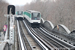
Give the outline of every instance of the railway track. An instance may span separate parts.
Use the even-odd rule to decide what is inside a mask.
[[[18,41],[19,39],[19,46],[20,50],[32,50],[32,49],[29,43],[28,42],[28,41],[25,35],[24,34],[21,24],[21,21],[17,21],[18,28],[19,34],[18,38],[19,37]]]
[[[32,50],[31,46],[28,41],[26,35],[24,34],[23,27],[23,22],[29,34],[32,36],[42,49],[43,50],[74,50],[74,47],[71,45],[69,45],[64,42],[63,42],[60,40],[54,35],[52,34],[54,33],[49,32],[44,28],[42,27],[38,28],[34,28],[30,27],[26,21],[24,20],[22,21],[16,22],[20,24],[17,25],[19,25],[20,33],[23,45],[25,50]],[[22,48],[21,45],[22,47],[21,42],[18,42],[20,43],[19,46],[20,48],[21,46],[21,50],[22,50],[23,46]],[[20,38],[18,40],[20,41]],[[19,30],[18,29],[18,31],[19,31]]]
[[[17,50],[21,50],[21,46],[19,36],[17,36]]]
[[[20,21],[20,25],[21,29],[20,27],[21,32],[25,45],[27,49],[28,50],[32,50],[31,46],[28,40],[27,39],[26,35],[25,35],[23,30],[22,21]]]
[[[28,26],[29,29],[30,29],[31,32],[50,50],[58,50],[59,48],[65,49],[65,47],[62,45],[58,43],[53,41],[44,35],[40,31],[37,31],[37,30],[39,30],[39,29],[36,29],[36,31],[35,31],[35,29],[32,28],[32,27]],[[41,33],[39,34],[39,33]],[[45,39],[45,38],[47,38]],[[37,32],[36,31],[37,31]],[[42,37],[43,36],[43,37]],[[50,41],[51,41],[51,42]],[[54,42],[54,43],[53,42]],[[53,43],[53,44],[52,44]],[[55,43],[55,44],[54,43]],[[57,44],[56,43],[57,43]],[[54,44],[54,45],[53,45]]]
[[[35,32],[33,28],[30,30],[34,33],[33,34],[37,36],[37,39],[38,37],[40,41],[50,50],[53,50],[57,47],[52,47],[54,46],[50,43],[46,43],[49,41],[45,41],[45,40],[42,36],[37,33],[39,32]]]
[[[43,50],[48,50],[50,49],[46,46],[45,45],[42,41],[43,40],[39,40],[42,39],[35,34],[34,33],[31,28],[26,22],[24,19],[23,22],[27,30],[34,39],[39,45],[42,49]]]
[[[68,34],[63,32],[57,31],[55,29],[51,30],[47,29],[48,28],[41,27],[45,29],[44,30],[55,36],[60,39],[69,44],[73,46],[75,46],[74,43],[75,45],[75,38],[74,37],[70,35],[72,33]]]
[[[50,32],[43,27],[41,27],[38,29],[44,32],[44,33],[50,37],[53,37],[51,38],[58,42],[62,44],[64,46],[70,50],[75,50],[75,46],[72,45],[68,43],[63,41],[64,40],[60,40],[62,39],[56,36],[58,35],[54,35],[52,34],[54,33]]]
[[[34,29],[34,30],[39,33],[37,34],[43,39],[45,39],[43,40],[47,42],[45,43],[47,43],[51,46],[52,44],[53,47],[51,48],[60,49],[66,49],[65,46],[64,46],[56,41],[52,38],[44,33],[45,32],[43,32],[39,30],[41,29],[38,28]]]
[[[72,46],[64,43],[65,42],[62,42],[56,38],[54,38],[51,34],[46,32],[48,30],[41,30],[44,28],[33,28],[27,25],[30,30],[42,43],[50,50],[73,50]],[[26,22],[26,24],[27,24],[27,23]],[[45,32],[44,33],[44,31],[45,31]],[[48,35],[49,34],[51,35]]]

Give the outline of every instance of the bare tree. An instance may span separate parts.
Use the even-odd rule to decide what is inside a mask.
[[[0,30],[4,29],[3,28],[3,24],[4,25],[6,21],[6,17],[4,17],[4,14],[8,13],[7,12],[7,6],[8,4],[2,1],[1,3],[1,0],[0,1]]]

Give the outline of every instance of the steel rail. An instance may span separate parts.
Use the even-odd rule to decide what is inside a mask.
[[[41,30],[50,36],[51,36],[56,39],[56,40],[62,44],[67,48],[70,49],[70,48],[74,48],[75,47],[69,44],[66,43],[68,42],[64,42],[64,41],[60,39],[55,36],[51,35],[49,32],[46,31],[48,30],[44,30],[44,29],[40,27]]]
[[[41,30],[47,33],[49,34],[47,35],[50,35],[59,40],[67,45],[71,47],[74,47],[75,49],[75,46],[71,44],[68,44],[70,43],[63,41],[65,40],[61,40],[61,38],[58,38],[50,34],[49,31],[42,27],[40,27]],[[52,32],[51,31],[51,33],[52,33]]]
[[[32,50],[31,46],[24,32],[24,30],[22,26],[22,22],[20,22],[20,24],[21,28],[19,28],[23,31],[22,32],[20,32],[24,34],[21,36],[25,36],[23,38],[25,45],[27,49],[28,50]]]
[[[27,47],[26,46],[24,37],[23,36],[25,35],[21,35],[24,33],[23,32],[21,28],[20,19],[19,22],[20,34],[22,38],[22,41],[24,42],[22,42],[25,48],[25,50],[27,50]]]
[[[21,49],[24,50],[25,50],[22,39],[20,32],[19,23],[17,20],[17,22],[18,34],[20,41],[21,45]]]
[[[38,38],[34,35],[33,34],[30,30],[26,24],[26,23],[23,19],[23,22],[29,32],[32,36],[38,43],[43,49],[44,50],[49,50]]]
[[[47,41],[54,41],[50,43],[52,43],[52,44],[58,47],[58,49],[66,49],[66,47],[54,39],[44,33],[38,28],[39,32],[41,32],[41,34],[45,36],[49,39],[52,39]]]
[[[50,45],[46,43],[47,42],[43,40],[45,39],[43,39],[38,35],[36,33],[33,29],[34,28],[30,28],[30,30],[41,42],[50,50],[50,49],[53,50],[53,47],[52,49]]]
[[[53,45],[46,40],[46,39],[41,36],[43,35],[40,36],[39,32],[38,34],[32,27],[32,29],[36,34],[39,38],[40,39],[41,38],[42,40],[41,41],[48,47],[52,50],[57,49],[57,47],[52,47],[55,45]]]

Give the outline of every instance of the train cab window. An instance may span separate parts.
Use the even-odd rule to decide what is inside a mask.
[[[40,18],[40,13],[32,13],[32,19],[35,20],[39,20]]]
[[[23,11],[17,11],[17,15],[23,15]]]

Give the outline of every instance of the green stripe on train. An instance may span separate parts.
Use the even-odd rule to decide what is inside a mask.
[[[16,14],[17,16],[17,11]]]
[[[30,18],[31,18],[31,14],[27,12],[24,12],[24,15],[26,15]]]

